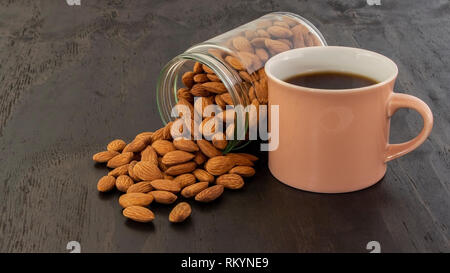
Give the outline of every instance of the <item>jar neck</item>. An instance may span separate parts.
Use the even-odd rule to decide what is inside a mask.
[[[174,58],[161,70],[157,87],[157,103],[159,112],[164,125],[176,118],[171,116],[171,111],[178,101],[177,94],[177,90],[184,86],[179,86],[179,81],[182,75],[180,75],[183,67],[190,61],[199,62],[209,67],[219,78],[228,90],[234,105],[241,105],[245,107],[250,104],[248,93],[247,86],[243,84],[241,79],[235,70],[233,69],[219,57],[211,54],[211,50],[224,53],[229,51],[228,49],[212,44],[203,43],[190,48],[183,53]]]

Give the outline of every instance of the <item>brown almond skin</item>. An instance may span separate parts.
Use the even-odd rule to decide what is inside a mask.
[[[151,143],[152,141],[152,137],[154,133],[152,132],[143,132],[136,135],[135,139],[139,139],[145,142],[147,145]]]
[[[216,179],[216,184],[224,186],[224,188],[236,190],[242,188],[244,185],[244,181],[243,179],[240,175],[236,174],[223,174]]]
[[[181,174],[188,173],[192,172],[197,166],[197,164],[195,162],[191,161],[189,162],[188,162],[172,166],[168,168],[165,172],[165,174],[173,176],[176,176]]]
[[[169,221],[173,223],[178,223],[182,222],[191,215],[192,209],[191,211],[191,207],[188,203],[184,202],[180,202],[173,208],[169,215]]]
[[[128,176],[133,179],[133,181],[137,182],[140,181],[141,181],[141,179],[135,175],[133,170],[135,166],[135,165],[139,162],[135,160],[131,162],[128,165]]]
[[[193,175],[199,180],[197,181],[203,181],[211,183],[215,181],[213,180],[215,179],[213,175],[209,173],[205,170],[201,169],[197,169],[193,171]]]
[[[205,168],[210,174],[215,175],[221,175],[226,173],[230,170],[235,166],[235,164],[232,158],[225,156],[217,156],[209,159],[205,164]]]
[[[201,202],[211,202],[213,201],[222,195],[224,188],[222,185],[215,185],[205,189],[199,193],[195,196],[195,200]]]
[[[196,182],[196,178],[193,174],[189,173],[185,173],[187,174],[183,174],[179,175],[176,177],[174,179],[175,182],[178,183],[181,189],[185,187],[189,186],[195,183]]]
[[[112,141],[107,145],[107,150],[110,151],[114,151],[118,152],[122,151],[125,147],[126,146],[126,142],[121,139],[116,139]]]
[[[114,169],[109,172],[108,175],[111,176],[117,177],[121,175],[125,175],[128,174],[128,165],[130,164],[126,164],[126,165],[121,166]]]
[[[185,139],[180,138],[173,141],[173,143],[176,149],[181,150],[188,152],[195,152],[199,151],[199,147],[198,146],[195,142],[191,140]]]
[[[172,142],[171,142],[167,140],[157,140],[152,143],[152,146],[155,150],[160,156],[164,156],[167,153],[171,151],[175,151],[176,149]]]
[[[190,71],[186,72],[182,75],[182,81],[184,85],[188,88],[190,88],[192,87],[194,83],[194,79],[193,78],[195,74],[194,72]]]
[[[156,152],[153,147],[149,146],[148,146],[142,151],[141,152],[141,161],[148,161],[152,162],[152,163],[157,165],[158,163],[158,156]]]
[[[233,153],[229,153],[225,156],[231,158],[236,166],[254,166],[254,163],[246,156],[239,154]]]
[[[219,94],[221,94],[227,92],[227,90],[224,84],[220,82],[206,82],[202,84],[202,87],[206,90],[212,93]]]
[[[153,200],[153,196],[145,193],[128,193],[121,195],[119,198],[119,204],[124,208],[132,206],[148,206]]]
[[[197,144],[204,155],[210,158],[216,156],[222,155],[222,152],[213,146],[209,141],[202,139],[198,140],[197,139]]]
[[[116,181],[115,177],[111,176],[107,175],[109,176],[103,176],[103,177],[99,179],[97,186],[98,191],[103,192],[107,192],[112,190],[115,186],[115,181]]]
[[[162,163],[169,166],[174,165],[175,165],[187,162],[191,160],[195,157],[195,155],[191,153],[179,150],[175,150],[167,153],[162,157]]]
[[[123,215],[128,218],[134,221],[145,223],[153,221],[155,217],[152,211],[146,208],[139,206],[132,206],[125,208],[123,211]]]
[[[205,189],[208,188],[209,183],[207,182],[199,182],[192,185],[186,187],[181,191],[181,195],[186,198],[190,198],[193,197]]]
[[[129,176],[125,175],[121,175],[117,177],[116,182],[116,187],[119,191],[126,192],[130,186],[134,184],[134,182]]]
[[[181,189],[180,184],[172,180],[160,179],[156,179],[151,182],[151,186],[155,189],[157,190],[168,191],[174,193],[178,193]]]
[[[231,174],[237,174],[243,177],[250,177],[254,175],[255,175],[255,169],[249,166],[235,166],[228,172]]]
[[[256,156],[251,154],[245,153],[235,153],[238,155],[245,157],[251,161],[253,162],[258,160],[260,159]]]
[[[107,162],[116,156],[120,154],[119,152],[115,151],[103,151],[98,153],[97,153],[93,155],[93,160],[98,163],[103,163]]]
[[[151,185],[151,181],[142,181],[132,185],[128,188],[127,193],[147,193],[153,190],[153,188]]]
[[[157,191],[152,191],[147,194],[151,194],[154,198],[154,201],[158,203],[165,204],[171,204],[175,202],[177,198],[178,197],[174,194],[170,192],[166,191],[162,191],[156,190]]]
[[[145,141],[141,139],[135,139],[125,147],[122,152],[131,152],[136,153],[142,151],[147,145]]]
[[[200,151],[198,151],[195,155],[194,159],[192,160],[198,165],[202,165],[205,161],[206,163],[207,157]]]
[[[119,154],[110,159],[107,164],[107,167],[112,168],[116,168],[129,163],[133,158],[134,154],[131,152],[124,152],[126,153]]]
[[[142,180],[147,180],[151,181],[157,179],[162,179],[163,175],[158,166],[148,161],[140,161],[135,165],[133,169],[134,175],[135,175]]]

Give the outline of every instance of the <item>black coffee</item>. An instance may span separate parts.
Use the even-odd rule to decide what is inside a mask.
[[[306,87],[320,89],[347,89],[358,88],[373,85],[379,83],[372,79],[362,75],[350,73],[333,71],[322,71],[320,72],[316,72],[299,74],[291,77],[285,80],[285,82],[296,85]]]

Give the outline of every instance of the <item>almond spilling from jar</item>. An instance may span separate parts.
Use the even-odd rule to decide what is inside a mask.
[[[216,183],[217,185],[221,185],[226,188],[229,189],[239,189],[243,187],[244,185],[244,181],[241,176],[240,176],[237,174],[223,174],[216,179]]]
[[[169,221],[173,223],[177,223],[182,222],[191,215],[191,208],[189,204],[185,202],[180,202],[173,208],[169,215]]]
[[[205,163],[205,168],[207,172],[213,175],[221,175],[226,173],[233,168],[235,164],[233,160],[229,157],[225,156],[216,156],[211,158]]]
[[[140,161],[134,166],[133,171],[136,176],[142,180],[147,180],[151,181],[157,179],[162,179],[163,175],[158,166],[149,161]]]
[[[128,207],[123,210],[123,214],[125,217],[135,221],[145,223],[153,221],[155,217],[152,211],[144,207],[138,206],[132,206]]]
[[[163,179],[156,179],[151,182],[151,185],[154,189],[159,190],[166,191],[174,193],[178,193],[181,189],[180,184],[173,180]]]
[[[124,208],[132,206],[148,206],[153,200],[153,196],[145,193],[128,193],[121,195],[119,199],[119,204]]]
[[[171,204],[177,200],[177,195],[167,191],[163,191],[157,190],[156,191],[152,191],[148,194],[151,194],[153,197],[155,202],[163,204]]]
[[[224,187],[221,185],[215,185],[208,188],[207,188],[200,192],[195,196],[195,200],[201,202],[209,202],[213,201],[222,195]]]

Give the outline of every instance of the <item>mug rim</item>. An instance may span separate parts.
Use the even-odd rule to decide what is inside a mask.
[[[398,68],[394,61],[387,57],[379,53],[364,49],[351,47],[339,46],[315,46],[309,47],[297,48],[285,51],[272,57],[266,62],[265,67],[265,72],[268,77],[278,83],[286,87],[298,89],[299,91],[303,91],[319,93],[332,93],[336,94],[341,93],[347,93],[368,91],[382,86],[396,79],[398,72]],[[286,56],[284,55],[292,54],[293,51],[309,51],[332,50],[330,49],[347,50],[356,51],[362,53],[368,54],[375,55],[384,59],[388,62],[392,64],[395,70],[393,74],[385,80],[375,84],[367,86],[355,88],[343,89],[328,89],[314,88],[297,85],[286,82],[276,77],[269,71],[274,64],[276,62]]]

